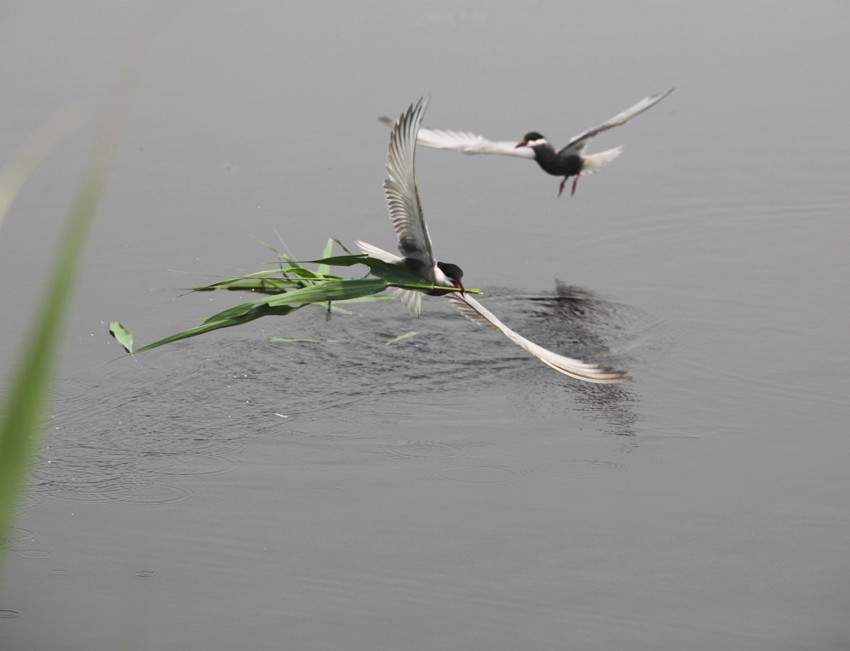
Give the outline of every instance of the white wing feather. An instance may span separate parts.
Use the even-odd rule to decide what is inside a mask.
[[[534,151],[526,147],[516,148],[517,141],[491,141],[480,135],[468,132],[439,129],[431,129],[422,127],[419,131],[417,140],[418,144],[432,148],[458,151],[468,155],[487,154],[506,155],[525,158],[534,158]],[[391,118],[383,117],[378,119],[392,129],[395,123]]]
[[[611,369],[563,356],[546,349],[523,337],[508,327],[476,300],[467,294],[461,295],[454,293],[447,297],[459,310],[466,317],[482,326],[499,331],[514,343],[530,354],[557,371],[574,378],[592,383],[607,384],[621,383],[629,377],[624,373]]]
[[[673,87],[664,93],[648,96],[627,109],[621,112],[599,125],[591,128],[572,138],[560,152],[568,151],[580,153],[584,150],[589,141],[601,133],[617,126],[622,125],[653,106],[665,98],[675,89]]]
[[[384,188],[391,220],[399,241],[399,251],[403,256],[419,260],[430,270],[435,264],[430,236],[423,215],[415,179],[415,163],[414,158],[417,135],[429,99],[424,97],[407,109],[392,128],[388,150]]]
[[[491,141],[480,135],[467,132],[448,130],[422,128],[419,133],[418,143],[431,148],[456,150],[468,155],[485,154],[506,155],[527,158],[534,158],[534,152],[530,148],[524,147],[516,148],[517,141]]]

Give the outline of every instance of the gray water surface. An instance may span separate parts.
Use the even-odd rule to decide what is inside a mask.
[[[844,133],[848,9],[844,3],[531,2],[322,3],[98,2],[12,4],[0,11],[3,157],[68,101],[103,107],[126,54],[137,57],[135,89],[118,156],[90,242],[66,333],[52,416],[11,540],[0,588],[0,648],[10,651],[140,649],[457,649],[836,650],[850,648],[848,383],[848,155]],[[246,296],[184,293],[187,287],[272,265],[279,236],[301,258],[316,257],[329,237],[394,246],[381,188],[388,132],[375,120],[431,93],[427,125],[476,131],[502,141],[538,129],[557,145],[654,91],[677,90],[650,112],[594,141],[591,151],[625,144],[620,160],[580,181],[576,197],[556,198],[558,181],[525,160],[418,151],[419,189],[438,257],[462,265],[467,286],[483,288],[482,302],[519,332],[545,346],[626,369],[634,379],[621,386],[589,386],[556,374],[499,336],[462,319],[442,298],[428,298],[418,319],[392,301],[352,306],[350,315],[308,309],[126,358],[105,328],[121,319],[143,344],[187,327]],[[0,365],[8,379],[90,149],[92,130],[82,130],[57,149],[26,186],[0,233]],[[270,337],[319,339],[318,343],[271,343]]]

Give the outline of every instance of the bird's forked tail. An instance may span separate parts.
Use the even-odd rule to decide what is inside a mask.
[[[614,148],[593,154],[583,154],[584,164],[581,174],[589,174],[603,167],[617,158],[622,153],[623,147],[619,146]]]

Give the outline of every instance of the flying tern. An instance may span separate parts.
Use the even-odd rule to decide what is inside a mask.
[[[421,128],[418,135],[418,143],[431,148],[454,150],[470,155],[479,154],[506,155],[532,159],[548,174],[563,177],[558,196],[562,194],[567,180],[573,176],[571,195],[575,193],[579,175],[592,173],[614,160],[622,153],[622,146],[591,154],[585,153],[587,146],[592,139],[611,128],[622,125],[652,107],[673,92],[672,88],[664,93],[649,96],[597,126],[589,128],[571,139],[563,148],[557,150],[537,130],[526,133],[520,141],[493,141],[474,133],[452,130]],[[395,121],[381,116],[380,121],[392,127]]]

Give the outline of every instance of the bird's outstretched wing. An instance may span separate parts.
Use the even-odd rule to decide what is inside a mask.
[[[414,161],[417,136],[429,98],[423,97],[404,112],[392,128],[388,150],[386,169],[387,176],[383,184],[391,221],[399,239],[398,248],[403,257],[412,258],[420,261],[429,269],[433,268],[435,262],[432,251],[432,245],[422,210],[415,179],[415,165]]]
[[[499,331],[524,350],[558,372],[583,381],[602,384],[612,384],[624,382],[628,377],[625,373],[563,356],[544,348],[520,335],[508,327],[475,299],[468,295],[460,295],[453,293],[447,297],[459,310],[466,317],[482,326]]]
[[[517,141],[491,141],[480,135],[468,132],[439,129],[420,128],[418,136],[418,144],[432,148],[439,149],[455,150],[469,155],[480,154],[487,154],[506,155],[527,158],[534,158],[534,151],[526,147],[516,148]],[[380,121],[392,128],[396,121],[386,117],[380,117]]]
[[[599,125],[588,129],[571,139],[559,153],[581,153],[587,145],[589,141],[601,133],[617,126],[622,125],[653,106],[673,92],[674,87],[664,93],[649,96],[641,100],[629,108],[621,112]]]

